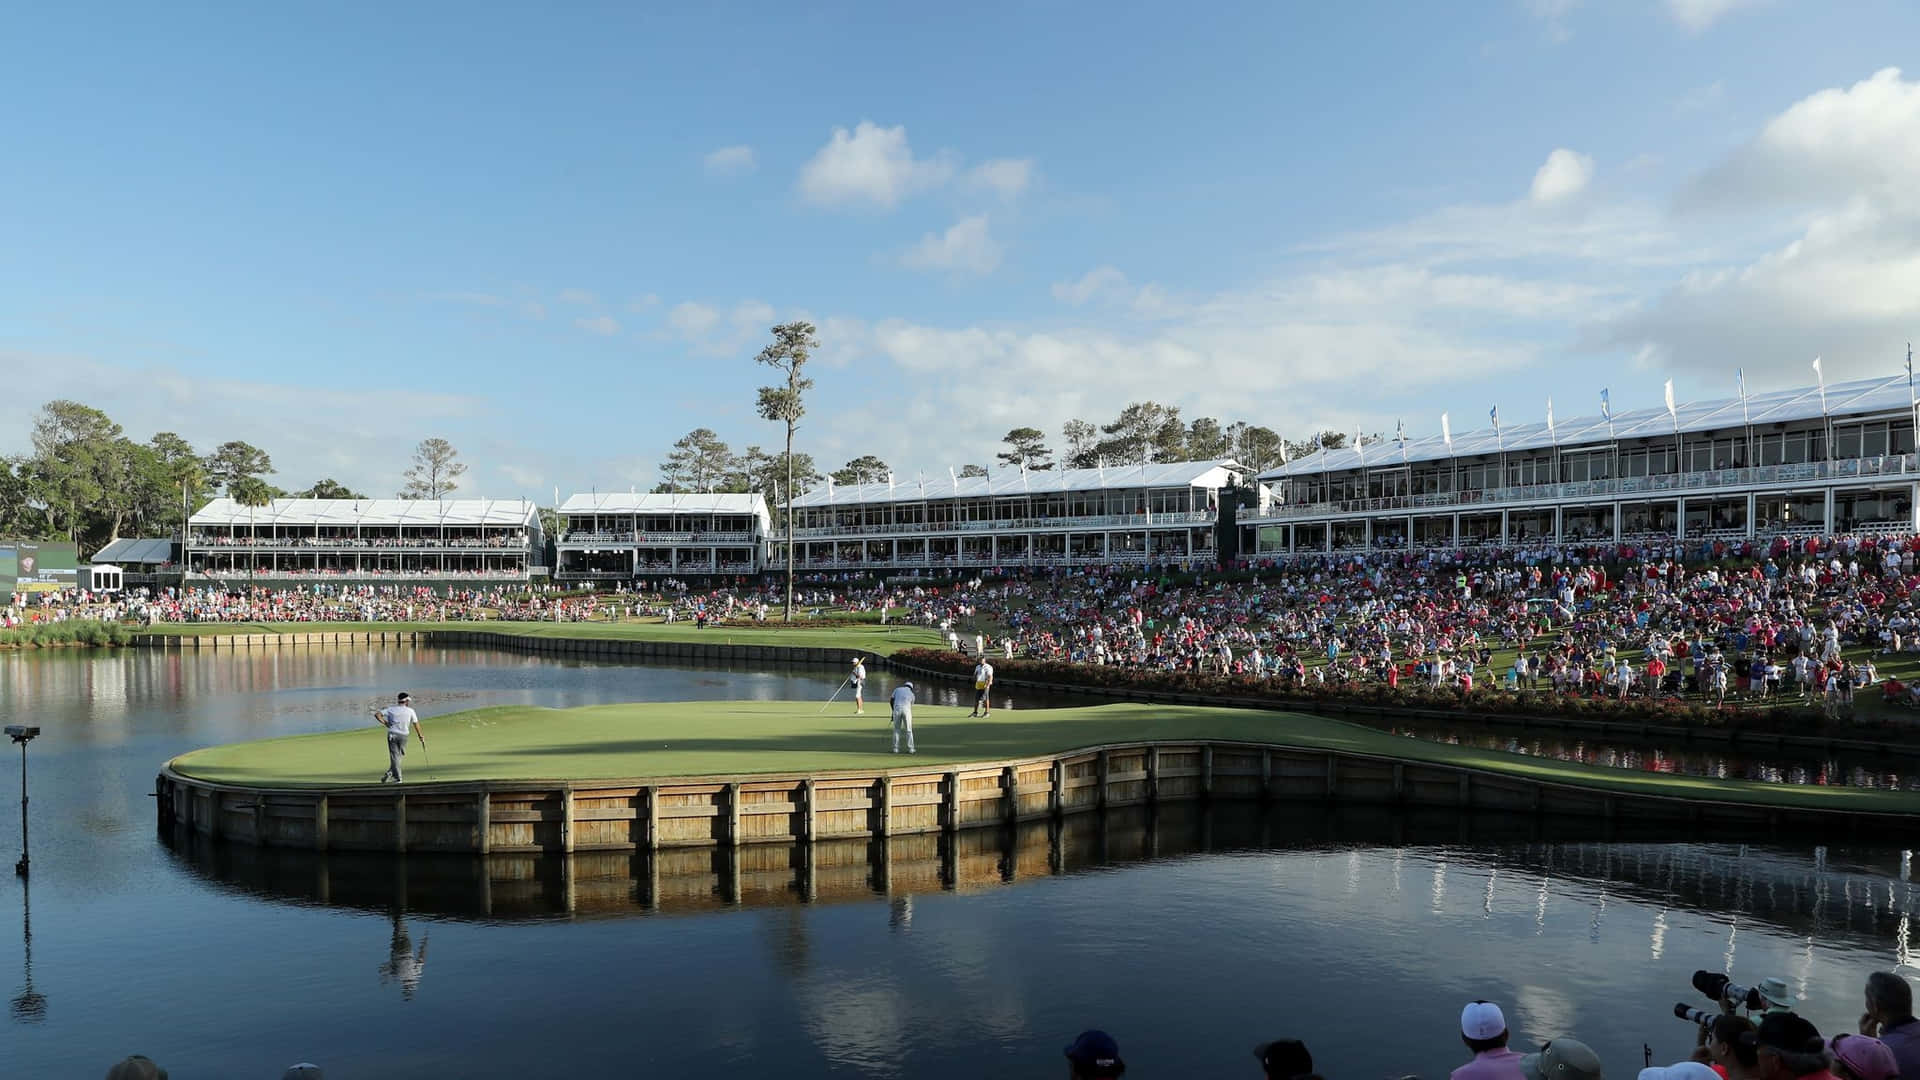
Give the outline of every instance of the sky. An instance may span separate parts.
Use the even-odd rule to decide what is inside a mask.
[[[857,5],[400,4],[42,5],[0,37],[0,380],[0,454],[25,451],[33,415],[46,400],[71,397],[105,409],[137,439],[172,429],[204,449],[236,437],[268,450],[288,490],[329,476],[375,496],[392,494],[420,438],[447,437],[470,466],[462,493],[500,498],[651,488],[675,439],[708,426],[734,447],[779,448],[782,429],[753,415],[758,351],[775,322],[809,319],[822,341],[797,446],[827,469],[872,452],[903,478],[990,459],[1009,428],[1107,420],[1141,399],[1301,437],[1321,428],[1424,434],[1482,426],[1493,405],[1508,423],[1595,413],[1603,386],[1617,409],[1659,405],[1667,378],[1682,402],[1723,396],[1810,383],[1816,354],[1829,381],[1899,373],[1920,312],[1920,5],[1892,0],[1493,0],[1483,3]]]

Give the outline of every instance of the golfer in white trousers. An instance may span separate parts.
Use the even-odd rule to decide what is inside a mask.
[[[909,755],[915,753],[911,711],[915,696],[913,683],[909,681],[902,684],[893,691],[890,697],[892,730],[893,736],[893,753],[899,753],[901,737],[904,731]]]

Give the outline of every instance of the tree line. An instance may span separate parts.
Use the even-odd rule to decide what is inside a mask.
[[[269,452],[241,440],[229,440],[203,453],[177,433],[162,430],[143,442],[132,438],[102,410],[64,399],[46,403],[35,417],[28,453],[0,458],[0,537],[76,542],[86,556],[122,536],[179,536],[188,517],[215,495],[224,495],[246,505],[261,506],[277,498],[367,499],[332,478],[321,478],[305,489],[287,491],[266,479],[276,473]],[[399,492],[400,498],[442,498],[454,492],[467,467],[458,461],[458,452],[444,439],[428,438],[417,446]]]

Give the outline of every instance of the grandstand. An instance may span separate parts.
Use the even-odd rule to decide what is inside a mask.
[[[1908,534],[1918,530],[1914,389],[1905,375],[1676,405],[1543,423],[1496,426],[1457,435],[1375,443],[1359,449],[1324,450],[1261,475],[1262,506],[1239,517],[1241,550],[1251,555],[1288,552],[1592,542],[1711,541],[1819,533]]]
[[[278,499],[257,507],[220,497],[190,516],[186,549],[188,583],[252,580],[286,586],[322,582],[527,582],[530,564],[545,548],[537,510],[531,501],[475,499],[415,500]]]
[[[1040,471],[1004,470],[986,477],[948,478],[817,488],[795,500],[796,564],[805,570],[976,568],[1100,564],[1192,564],[1214,561],[1214,531],[1220,490],[1244,472],[1234,462],[1223,460]],[[776,543],[772,562],[784,567],[784,547]]]
[[[561,581],[626,581],[650,576],[692,578],[720,575],[756,575],[765,568],[770,517],[765,498],[758,494],[722,493],[595,494],[574,494],[558,509],[563,529],[556,545],[555,579]]]

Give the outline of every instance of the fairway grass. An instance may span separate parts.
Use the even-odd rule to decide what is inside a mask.
[[[159,623],[144,632],[175,637],[207,637],[258,634],[361,633],[410,633],[436,631],[486,632],[540,638],[569,638],[589,640],[626,640],[756,646],[845,649],[852,653],[885,655],[907,647],[942,647],[945,641],[937,631],[923,627],[849,622],[846,626],[785,628],[772,621],[764,625],[725,625],[699,630],[689,621],[667,624],[658,620],[625,620],[617,622],[526,622],[504,621],[452,622],[213,623]]]
[[[1144,741],[1233,740],[1473,768],[1516,777],[1631,795],[1655,795],[1773,806],[1897,814],[1920,813],[1920,794],[1859,788],[1783,785],[1612,769],[1396,736],[1351,723],[1289,712],[1140,704],[1115,704],[1065,709],[997,711],[989,720],[970,719],[956,707],[916,706],[917,756],[891,754],[889,719],[883,703],[856,717],[844,700],[822,714],[819,703],[741,701],[605,705],[561,710],[519,706],[489,708],[423,718],[432,766],[414,741],[405,765],[409,783],[497,781],[574,781],[879,770],[1039,757],[1100,745]],[[253,787],[306,788],[374,784],[386,765],[384,730],[370,722],[341,731],[240,743],[192,751],[168,763],[180,775],[212,783]]]

